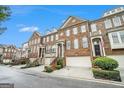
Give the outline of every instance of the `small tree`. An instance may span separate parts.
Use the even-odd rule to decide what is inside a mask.
[[[0,36],[7,28],[6,27],[2,27],[1,24],[2,26],[2,22],[4,22],[9,19],[10,15],[11,15],[11,11],[9,7],[7,6],[0,6],[0,32]]]

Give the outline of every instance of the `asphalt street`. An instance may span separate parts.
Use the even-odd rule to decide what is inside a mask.
[[[15,88],[119,88],[124,87],[124,86],[120,86],[111,84],[107,84],[95,82],[83,80],[70,79],[68,78],[55,77],[43,74],[42,73],[38,75],[32,72],[29,72],[25,70],[25,72],[20,69],[15,69],[11,67],[5,66],[0,66],[0,83],[13,83]]]

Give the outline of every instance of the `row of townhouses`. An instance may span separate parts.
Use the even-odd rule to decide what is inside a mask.
[[[21,55],[20,53],[22,53],[19,51],[22,51],[18,49],[13,45],[0,45],[0,61],[2,62],[9,63],[7,62],[12,62],[13,60],[20,59]]]
[[[66,66],[83,67],[92,67],[92,65],[91,61],[98,57],[103,56],[112,57],[110,58],[116,59],[119,63],[119,67],[124,67],[124,18],[124,7],[120,7],[115,9],[105,12],[102,17],[96,20],[91,21],[83,19],[78,18],[73,16],[69,16],[59,29],[55,29],[47,34],[48,35],[40,36],[42,35],[38,32],[34,32],[27,42],[22,45],[22,53],[21,57],[28,58],[32,61],[39,59],[41,64],[48,65],[52,64],[58,58],[63,58]]]

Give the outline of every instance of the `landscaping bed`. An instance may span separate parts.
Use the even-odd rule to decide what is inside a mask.
[[[37,59],[35,61],[31,62],[30,61],[26,63],[27,64],[23,67],[20,68],[22,69],[34,67],[40,66],[40,65]]]
[[[97,69],[95,68],[92,69],[94,77],[97,79],[106,79],[116,81],[121,81],[120,72],[116,70],[109,71],[107,70],[98,69],[97,67]]]
[[[93,65],[92,71],[95,78],[100,79],[106,79],[116,81],[120,81],[121,82],[120,72],[118,70],[114,70],[119,66],[117,61],[111,58],[105,57],[98,57],[100,58],[96,58],[93,62],[92,61]]]
[[[63,68],[64,67],[64,63],[62,62],[64,62],[63,58],[58,58],[56,64],[55,63],[55,68],[54,68],[51,66],[45,66],[44,68],[44,72],[48,72],[49,73],[53,72],[55,70],[59,70]]]

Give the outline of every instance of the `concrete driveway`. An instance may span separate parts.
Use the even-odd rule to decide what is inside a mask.
[[[119,68],[120,73],[122,81],[123,83],[124,81],[124,67],[122,68],[123,67]]]
[[[51,73],[55,75],[60,75],[68,77],[75,77],[82,78],[93,79],[94,78],[92,72],[91,68],[82,67],[84,68],[78,67],[65,67],[65,68],[58,70],[57,70]]]

